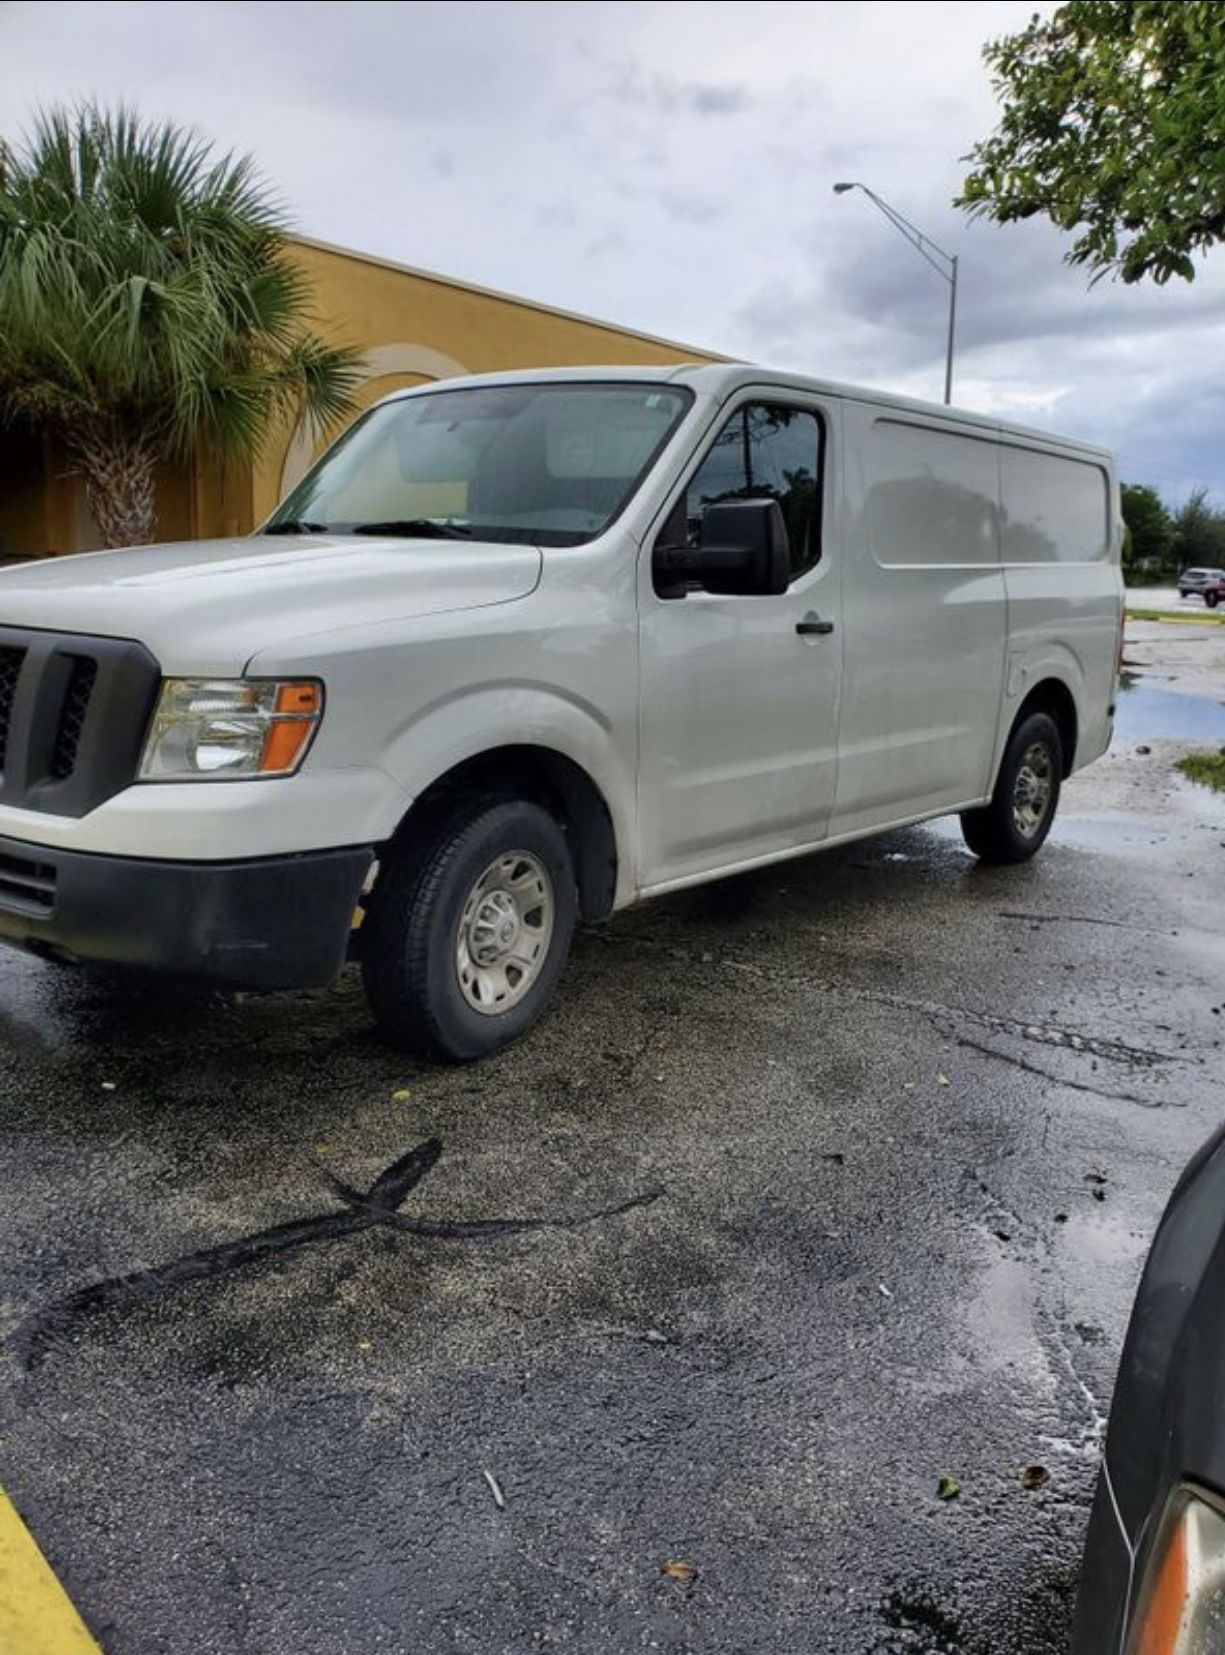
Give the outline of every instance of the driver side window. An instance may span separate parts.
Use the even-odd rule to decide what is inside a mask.
[[[687,488],[684,507],[687,545],[697,546],[703,507],[720,501],[761,498],[777,500],[787,524],[792,580],[816,564],[820,555],[820,486],[823,439],[822,423],[813,412],[780,404],[748,403],[737,410],[723,427]]]

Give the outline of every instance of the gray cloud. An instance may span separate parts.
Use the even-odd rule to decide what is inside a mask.
[[[746,87],[733,85],[708,85],[696,84],[683,89],[692,107],[701,115],[720,115],[733,114],[745,109],[751,100]]]
[[[834,198],[830,185],[844,176],[866,180],[962,260],[957,393],[967,404],[1108,442],[1120,448],[1125,472],[1180,495],[1201,479],[1225,496],[1225,463],[1218,440],[1225,404],[1225,260],[1211,259],[1192,289],[1135,290],[1087,281],[1061,263],[1062,239],[1048,227],[971,225],[951,209],[964,154],[995,118],[980,43],[1026,21],[1032,0],[835,4],[729,0],[716,4],[471,0],[419,4],[111,3],[0,5],[0,105],[11,137],[39,104],[94,95],[190,122],[228,147],[253,150],[307,233],[721,350],[822,376],[938,396],[942,377],[946,289],[860,194]]]

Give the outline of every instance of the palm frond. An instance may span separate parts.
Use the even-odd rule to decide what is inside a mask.
[[[207,435],[232,452],[254,454],[270,427],[297,416],[324,427],[351,410],[361,364],[354,351],[325,344],[309,328],[311,293],[304,275],[285,253],[286,214],[248,156],[216,153],[202,137],[170,122],[144,122],[132,108],[85,105],[41,112],[24,142],[0,145],[0,410],[58,429],[68,438],[84,422],[134,435],[163,452],[187,449]]]

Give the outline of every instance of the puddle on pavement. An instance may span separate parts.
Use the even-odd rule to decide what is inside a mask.
[[[1117,703],[1115,723],[1116,740],[1139,740],[1176,739],[1225,743],[1225,704],[1218,700],[1135,684],[1130,687],[1125,683]]]
[[[1085,1211],[1071,1211],[1063,1228],[1063,1237],[1066,1248],[1080,1260],[1095,1267],[1128,1266],[1145,1253],[1151,1238],[1105,1208],[1102,1203],[1085,1203]]]

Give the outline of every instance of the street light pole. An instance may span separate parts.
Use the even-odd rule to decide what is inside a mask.
[[[945,372],[944,403],[951,403],[959,264],[958,257],[948,253],[866,185],[858,182],[840,182],[833,186],[834,194],[843,194],[853,190],[860,190],[949,285],[950,290]]]
[[[958,281],[958,256],[952,256],[950,260],[950,292],[944,399],[946,405],[951,404],[956,316]]]

